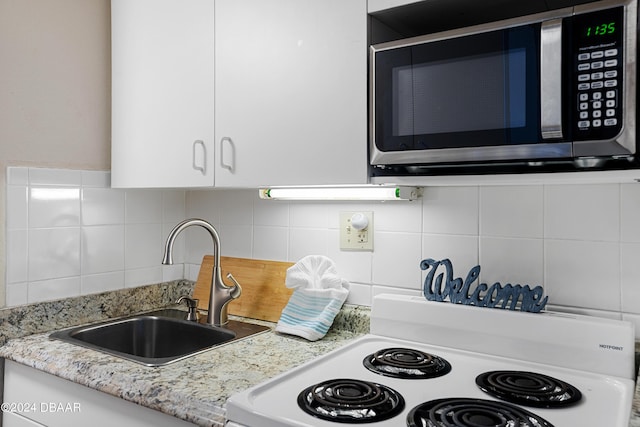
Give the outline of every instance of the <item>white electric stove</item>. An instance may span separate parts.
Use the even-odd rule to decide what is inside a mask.
[[[535,314],[427,301],[423,298],[394,295],[378,295],[374,300],[371,317],[371,333],[327,354],[230,398],[227,403],[227,427],[338,426],[361,424],[376,426],[443,426],[628,427],[634,390],[634,328],[629,322],[548,312]]]

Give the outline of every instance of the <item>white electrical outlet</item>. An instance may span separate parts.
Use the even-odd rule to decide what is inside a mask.
[[[340,212],[340,250],[373,251],[373,212],[357,212],[351,211],[349,212]]]

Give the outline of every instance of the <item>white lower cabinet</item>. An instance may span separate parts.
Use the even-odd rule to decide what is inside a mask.
[[[193,425],[166,414],[128,402],[118,398],[11,361],[5,361],[4,404],[9,406],[9,410],[20,410],[19,414],[3,412],[2,427],[8,427],[73,427],[80,426],[103,427],[123,426],[132,427],[184,427]]]
[[[7,412],[2,414],[3,418],[3,427],[42,427],[43,424],[38,423],[22,416],[16,413]]]

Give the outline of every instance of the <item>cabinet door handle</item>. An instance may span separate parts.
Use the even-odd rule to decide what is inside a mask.
[[[220,166],[223,168],[228,170],[233,173],[235,169],[235,145],[233,141],[230,137],[222,137],[220,144]],[[225,147],[227,144],[229,147],[229,162],[225,161]]]
[[[199,171],[204,175],[206,175],[207,163],[207,153],[206,146],[202,140],[197,140],[193,142],[192,151],[192,165],[194,170]],[[198,145],[202,147],[203,157],[203,161],[201,166],[197,164],[196,157],[196,148]]]

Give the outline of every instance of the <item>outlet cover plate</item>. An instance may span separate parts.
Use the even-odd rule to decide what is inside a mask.
[[[345,211],[340,213],[339,225],[340,239],[340,250],[359,251],[373,251],[373,212],[367,211]],[[368,218],[368,226],[362,230],[358,230],[353,227],[351,223],[351,219],[353,215],[358,213],[363,214]]]

